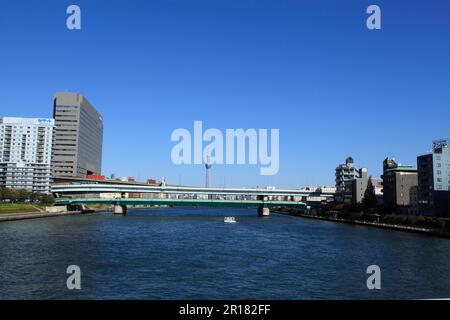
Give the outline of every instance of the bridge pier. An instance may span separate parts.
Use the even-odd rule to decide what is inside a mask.
[[[258,216],[268,216],[270,215],[270,211],[268,207],[260,206],[258,209]]]
[[[121,215],[126,215],[127,211],[127,207],[124,205],[114,205],[113,212],[114,210],[114,214]]]
[[[257,200],[259,200],[263,201],[263,204],[261,204],[258,208],[258,216],[268,216],[270,215],[270,211],[268,207],[264,204],[265,201],[268,201],[269,197],[266,195],[258,195],[257,198]]]

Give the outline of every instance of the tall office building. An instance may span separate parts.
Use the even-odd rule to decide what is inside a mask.
[[[55,120],[55,130],[53,148],[53,175],[55,178],[68,177],[85,177],[91,174],[101,174],[103,134],[103,121],[101,116],[85,97],[76,93],[56,93],[54,99],[53,116]]]
[[[50,193],[52,140],[54,125],[54,119],[34,118],[23,118],[5,117],[0,119],[0,187],[16,189],[26,189],[31,192],[44,193]]]
[[[447,139],[433,141],[432,152],[417,157],[418,180],[418,192],[419,208],[421,213],[434,216],[450,216],[450,149]]]

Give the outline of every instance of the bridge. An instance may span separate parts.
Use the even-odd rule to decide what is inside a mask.
[[[269,189],[247,188],[211,188],[160,184],[152,185],[141,183],[120,182],[113,180],[106,181],[78,179],[59,183],[53,183],[52,192],[56,198],[56,205],[87,204],[107,204],[114,205],[114,212],[118,214],[126,214],[127,206],[134,205],[159,205],[182,206],[210,206],[233,207],[258,207],[258,214],[262,216],[270,214],[270,208],[279,207],[306,207],[308,197],[318,197],[326,201],[335,197],[333,192],[325,192],[309,191],[294,189]],[[127,198],[125,194],[153,194],[153,197],[139,198]],[[101,194],[110,194],[107,198],[97,197],[83,197],[80,195],[98,195]],[[217,199],[217,197],[226,197],[235,199]]]
[[[93,198],[86,198],[84,199],[56,199],[56,205],[92,204],[107,204],[114,205],[114,212],[117,214],[125,214],[127,206],[134,205],[156,205],[179,206],[200,206],[223,207],[257,208],[258,208],[260,215],[268,215],[268,208],[285,207],[304,207],[307,205],[303,202],[285,201],[274,201],[252,200],[233,200],[205,199],[144,199],[122,198],[115,199]]]

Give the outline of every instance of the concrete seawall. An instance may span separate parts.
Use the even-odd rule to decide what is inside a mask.
[[[40,218],[53,217],[64,216],[71,215],[80,214],[83,212],[79,211],[71,211],[67,212],[44,212],[22,213],[8,213],[0,214],[0,222],[13,221],[17,220],[32,219]]]
[[[358,220],[351,220],[339,218],[329,217],[323,217],[311,215],[288,213],[290,212],[275,211],[275,213],[293,216],[310,219],[326,221],[338,223],[342,223],[363,226],[365,226],[382,229],[386,229],[405,232],[422,234],[427,235],[441,237],[446,238],[450,238],[450,234],[442,231],[433,229],[403,225],[388,224],[386,223],[370,222]]]

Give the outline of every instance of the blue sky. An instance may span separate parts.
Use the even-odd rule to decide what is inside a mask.
[[[169,138],[175,128],[193,128],[193,120],[202,120],[205,128],[280,128],[280,170],[276,176],[259,176],[259,165],[214,166],[212,173],[212,185],[297,187],[307,185],[334,185],[334,167],[349,155],[353,156],[357,165],[368,167],[370,174],[379,178],[383,158],[394,155],[403,164],[415,164],[416,156],[430,149],[432,139],[450,136],[450,1],[383,1],[343,0],[327,1],[245,0],[55,1],[0,1],[0,116],[51,117],[53,94],[58,91],[74,91],[85,95],[103,116],[105,120],[103,166],[105,175],[134,176],[140,179],[165,177],[169,182],[203,185],[205,169],[200,165],[177,166],[171,163],[170,152],[174,144]],[[71,4],[79,4],[82,14],[82,30],[69,31],[66,27],[66,7]],[[382,30],[369,31],[366,27],[366,8],[371,4],[380,5],[382,14]]]

